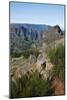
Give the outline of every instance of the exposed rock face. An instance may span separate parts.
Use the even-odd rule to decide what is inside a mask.
[[[42,54],[39,54],[38,58],[37,58],[37,68],[39,72],[42,70],[43,64],[45,65],[46,63]],[[44,63],[45,63],[45,64]],[[46,66],[45,67],[46,67]]]
[[[47,27],[49,26],[45,25],[31,24],[10,24],[10,34],[13,35],[11,34],[16,34],[18,38],[19,37],[20,37],[25,40],[31,40],[35,41],[36,40],[40,40],[42,36],[41,32],[42,34],[44,30],[45,31],[49,28]]]
[[[63,33],[59,26],[60,25],[56,25],[55,27],[54,25],[54,29],[59,33],[62,34]]]
[[[33,64],[36,63],[37,60],[35,56],[34,55],[30,55],[29,58],[29,64]]]
[[[50,27],[47,31],[43,33],[43,38],[44,42],[48,44],[52,42],[62,38],[63,37],[63,33],[59,26],[57,25],[53,27]]]
[[[40,73],[40,77],[41,77],[46,80],[49,79],[50,81],[53,75],[52,72],[53,74],[52,70],[53,72],[53,66],[49,59],[48,59],[44,53],[44,47],[41,47],[40,53],[37,59],[37,64],[36,62],[37,66],[36,67],[39,73]]]

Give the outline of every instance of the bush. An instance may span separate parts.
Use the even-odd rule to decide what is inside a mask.
[[[11,57],[19,57],[23,55],[25,58],[28,58],[30,55],[31,54],[35,56],[37,58],[39,54],[39,50],[37,49],[31,49],[27,50],[23,50],[22,52],[15,52],[17,51],[13,52],[10,53]]]
[[[61,78],[59,79],[64,80],[64,74],[65,70],[64,72],[65,66],[65,60],[64,62],[65,58],[64,60],[65,56],[64,47],[62,44],[60,44],[55,47],[50,48],[49,51],[47,48],[47,52],[48,56],[53,64],[54,64],[54,73],[57,77],[58,75],[58,78]]]
[[[22,53],[20,52],[15,52],[11,54],[11,57],[21,57]]]
[[[33,73],[31,77],[26,76],[28,75],[23,76],[20,80],[17,80],[17,86],[16,84],[12,85],[13,83],[12,81],[11,86],[11,93],[10,91],[11,98],[15,98],[16,96],[16,98],[21,97],[30,97],[43,96],[50,96],[52,93],[51,85],[50,85],[49,81],[43,80],[43,79],[39,77],[39,73]]]

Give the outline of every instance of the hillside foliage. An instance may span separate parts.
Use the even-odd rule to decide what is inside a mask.
[[[26,75],[25,75],[20,79],[15,82],[17,83],[14,83],[11,79],[10,86],[11,89],[10,90],[11,98],[25,97],[31,97],[44,96],[50,96],[52,93],[51,84],[50,86],[49,80],[43,80],[43,79],[39,77],[39,73],[36,72],[34,73],[29,77]]]
[[[58,45],[55,47],[56,46],[49,48],[51,49],[47,49],[47,52],[48,56],[53,64],[54,66],[54,74],[57,76],[59,77],[57,78],[61,78],[59,79],[64,80],[64,76],[65,68],[65,58],[64,60],[65,56],[65,52],[64,45],[60,44]]]

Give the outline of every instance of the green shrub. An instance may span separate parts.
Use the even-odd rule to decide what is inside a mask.
[[[23,55],[25,58],[28,58],[30,55],[31,54],[35,56],[37,58],[39,54],[39,50],[37,49],[33,49],[33,48],[28,50],[24,50],[21,52],[15,52],[17,51],[13,52],[10,53],[11,57],[19,57]]]
[[[20,57],[22,54],[23,53],[15,52],[14,53],[13,52],[11,56],[14,57]]]
[[[51,85],[50,85],[49,81],[43,80],[43,79],[39,77],[39,73],[32,73],[34,74],[30,77],[26,76],[28,75],[23,76],[20,80],[17,81],[17,87],[15,83],[15,85],[12,85],[14,83],[11,83],[11,92],[10,91],[11,98],[15,98],[16,96],[16,98],[21,97],[30,97],[43,96],[50,96],[52,93]],[[16,92],[15,93],[15,91],[16,91]]]
[[[64,72],[65,66],[65,57],[64,46],[61,44],[60,44],[55,47],[53,47],[49,49],[47,49],[47,54],[51,61],[54,65],[54,74],[60,78],[62,80],[64,80],[64,76],[65,70]]]

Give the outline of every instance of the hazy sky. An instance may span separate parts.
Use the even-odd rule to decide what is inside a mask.
[[[10,2],[10,23],[25,23],[40,24],[55,25],[57,24],[61,26],[60,27],[64,28],[64,5],[57,5],[43,4],[38,4],[32,3],[34,4],[30,3],[24,3],[14,2]]]

